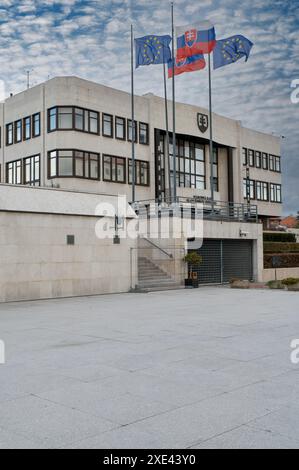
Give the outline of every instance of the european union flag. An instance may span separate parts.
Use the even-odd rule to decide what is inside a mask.
[[[232,63],[236,62],[243,57],[245,57],[245,61],[247,61],[249,57],[252,48],[254,44],[249,40],[245,37],[241,35],[236,35],[226,39],[218,40],[216,46],[214,50],[214,69],[216,69]]]
[[[170,35],[160,36],[151,35],[140,38],[135,39],[136,55],[136,69],[140,66],[147,65],[168,63],[169,60],[171,60],[171,51],[169,46],[172,39]]]

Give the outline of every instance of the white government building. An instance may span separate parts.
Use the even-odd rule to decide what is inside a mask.
[[[9,98],[0,104],[1,150],[0,223],[2,230],[1,243],[0,300],[53,297],[127,291],[142,283],[146,285],[147,276],[139,277],[138,270],[146,269],[146,262],[155,270],[154,258],[159,258],[174,247],[163,244],[161,248],[148,239],[149,248],[142,255],[137,242],[121,240],[120,244],[96,239],[94,231],[96,202],[115,199],[116,195],[127,195],[130,202],[132,190],[131,179],[132,131],[130,94],[75,77],[57,77]],[[204,202],[205,214],[203,254],[204,262],[199,271],[201,282],[227,282],[231,276],[261,280],[263,276],[262,227],[267,228],[271,219],[280,217],[282,213],[280,138],[244,128],[240,122],[213,114],[214,150],[214,189],[215,203],[211,212],[211,192],[208,114],[207,110],[178,102],[176,106],[177,168],[177,196],[182,200]],[[173,175],[166,153],[166,135],[164,99],[152,94],[135,97],[136,201],[166,200],[169,195],[169,173]],[[174,275],[166,262],[160,261],[159,270],[165,273],[165,285]],[[153,251],[160,252],[160,256],[153,256]],[[138,257],[131,257],[135,249]],[[152,258],[145,260],[147,252]]]

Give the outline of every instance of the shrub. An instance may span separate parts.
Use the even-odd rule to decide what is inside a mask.
[[[278,232],[264,232],[263,236],[264,242],[273,242],[292,243],[296,243],[296,235],[292,233]]]
[[[284,286],[281,281],[276,281],[272,280],[274,281],[269,281],[267,284],[270,289],[284,289]]]
[[[295,253],[299,252],[299,243],[292,243],[272,242],[264,242],[264,252],[266,253],[270,253],[274,254],[279,253]]]
[[[201,255],[200,255],[195,251],[191,251],[193,252],[189,252],[184,258],[184,261],[192,266],[199,266],[201,265],[203,260]]]
[[[265,269],[274,268],[286,268],[299,267],[299,253],[287,253],[283,254],[279,254],[275,255],[271,254],[265,254],[264,257],[264,265]]]
[[[282,284],[286,286],[293,286],[299,284],[299,279],[297,278],[287,278],[282,281]]]

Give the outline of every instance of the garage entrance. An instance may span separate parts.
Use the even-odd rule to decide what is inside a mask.
[[[249,280],[253,280],[253,242],[246,240],[218,240],[209,239],[204,240],[202,248],[196,251],[203,257],[203,262],[201,266],[195,269],[198,273],[199,280],[200,284],[220,284],[227,283],[233,278]]]

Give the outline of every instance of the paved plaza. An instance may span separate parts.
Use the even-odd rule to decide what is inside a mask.
[[[291,341],[299,337],[299,297],[297,292],[231,290],[227,288],[205,288],[144,294],[130,294],[5,304],[0,305],[0,339],[5,342],[6,364],[0,366],[0,448],[277,448],[299,448],[299,365],[291,364]]]

